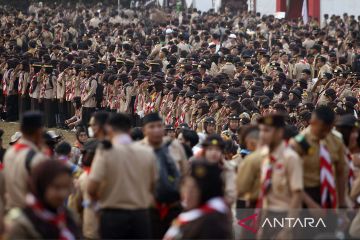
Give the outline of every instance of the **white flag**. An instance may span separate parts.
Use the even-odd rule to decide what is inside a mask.
[[[308,22],[308,13],[307,0],[303,0],[302,13],[303,20],[304,24],[307,24]]]

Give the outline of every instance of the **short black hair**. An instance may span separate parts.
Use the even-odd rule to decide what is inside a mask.
[[[189,141],[192,148],[193,147],[199,142],[199,137],[197,133],[193,130],[189,129],[182,129],[182,134],[185,141]]]
[[[109,117],[109,113],[105,111],[97,111],[99,112],[95,112],[93,115],[95,122],[95,124],[99,125],[100,127],[104,127]]]
[[[138,141],[143,139],[144,137],[144,135],[141,127],[136,127],[132,129],[130,135],[133,141]]]
[[[69,155],[71,152],[72,148],[70,144],[71,143],[65,142],[67,141],[63,141],[59,143],[58,143],[55,148],[55,152],[60,155]]]
[[[123,113],[115,113],[111,114],[107,122],[113,129],[117,131],[128,132],[131,130],[131,120],[129,116]]]
[[[331,125],[334,123],[335,119],[335,113],[331,107],[324,105],[320,105],[315,109],[313,113],[317,119],[318,119],[327,125]]]

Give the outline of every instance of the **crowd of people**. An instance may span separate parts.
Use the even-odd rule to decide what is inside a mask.
[[[360,166],[360,132],[358,116],[360,108],[360,19],[353,16],[325,16],[320,20],[310,18],[307,24],[301,19],[282,19],[251,12],[237,12],[225,6],[220,12],[201,12],[194,9],[183,9],[179,6],[163,9],[138,5],[117,12],[113,6],[75,4],[35,4],[30,5],[28,13],[0,5],[0,87],[1,120],[9,122],[20,121],[20,130],[13,135],[9,146],[1,141],[0,200],[1,232],[9,239],[185,239],[338,239],[360,238],[358,205],[360,192],[360,178],[357,171]],[[305,217],[322,216],[336,222],[330,227],[309,232],[285,228],[258,228],[256,235],[236,223],[245,209],[264,218],[294,218],[304,215],[298,209],[311,209]],[[69,143],[55,132],[45,130],[54,127],[75,131],[76,143]]]

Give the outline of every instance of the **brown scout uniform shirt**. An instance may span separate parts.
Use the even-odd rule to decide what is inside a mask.
[[[157,165],[156,158],[152,149],[139,143],[131,143],[126,145],[115,145],[108,149],[99,149],[97,150],[93,161],[89,178],[94,181],[101,183],[100,197],[99,202],[101,209],[126,209],[130,210],[147,209],[153,204],[154,199],[153,194],[157,177]]]
[[[10,147],[5,154],[4,159],[4,170],[5,183],[7,202],[7,209],[15,207],[21,208],[25,206],[25,202],[26,194],[29,192],[28,187],[28,180],[29,174],[26,168],[26,160],[28,152],[32,149],[36,152],[32,159],[30,163],[31,168],[40,162],[46,160],[46,156],[42,154],[36,146],[31,142],[23,138],[18,141],[18,144],[26,145],[27,147],[20,150],[16,150],[16,145]]]
[[[303,182],[303,174],[302,163],[301,159],[297,153],[283,142],[271,153],[268,152],[268,148],[264,147],[261,151],[267,152],[266,156],[271,156],[275,158],[275,162],[272,167],[271,189],[269,191],[265,196],[263,200],[264,200],[263,207],[270,210],[275,211],[285,211],[289,210],[289,205],[291,200],[292,192],[300,190],[303,190],[304,185]],[[262,168],[261,179],[263,182],[266,172],[264,169],[269,160],[269,157],[266,157],[262,163]]]
[[[292,148],[301,155],[303,161],[304,177],[304,188],[315,187],[320,187],[320,152],[319,154],[320,147],[318,139],[311,133],[311,126],[309,126],[300,133],[300,134],[304,136],[310,147],[309,151],[306,153],[301,149],[300,145],[295,142],[296,141],[291,141]],[[329,152],[333,166],[340,167],[344,169],[346,167],[345,156],[345,147],[341,139],[336,136],[332,133],[329,133],[327,137],[323,141]],[[335,170],[334,173],[335,176]]]

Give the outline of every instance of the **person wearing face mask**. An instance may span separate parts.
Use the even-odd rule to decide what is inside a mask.
[[[3,170],[5,178],[5,187],[7,194],[7,208],[9,209],[13,207],[23,207],[26,205],[25,200],[28,189],[27,180],[31,171],[38,163],[47,159],[47,158],[41,151],[43,144],[44,125],[43,124],[43,115],[38,112],[25,112],[20,127],[22,137],[6,151],[4,158],[4,168]]]
[[[90,119],[89,123],[88,132],[88,136],[91,138],[95,138],[100,141],[104,140],[106,137],[106,132],[105,125],[107,120],[109,116],[108,112],[103,111],[99,111],[99,112],[94,113]]]
[[[185,151],[182,145],[177,139],[168,141],[170,140],[164,138],[164,128],[162,120],[158,113],[151,113],[142,118],[143,130],[145,138],[140,141],[141,144],[152,147],[157,157],[159,178],[157,182],[157,187],[155,193],[155,199],[156,203],[154,207],[151,211],[152,233],[152,237],[157,239],[162,238],[174,218],[179,214],[181,210],[178,184],[182,175],[186,174],[187,170],[187,159]]]
[[[232,235],[230,211],[223,199],[224,195],[224,184],[222,178],[222,170],[219,166],[202,161],[192,163],[190,173],[183,180],[181,188],[181,198],[186,212],[181,213],[166,233],[164,237],[165,240],[179,239],[231,239]]]
[[[7,239],[76,239],[80,237],[79,229],[68,210],[64,206],[64,202],[71,190],[72,182],[71,172],[69,168],[59,161],[53,161],[40,162],[33,170],[30,180],[30,186],[31,194],[26,195],[26,204],[22,210],[16,209],[12,210],[9,214],[11,226],[6,234]],[[16,215],[13,211],[20,211]]]

